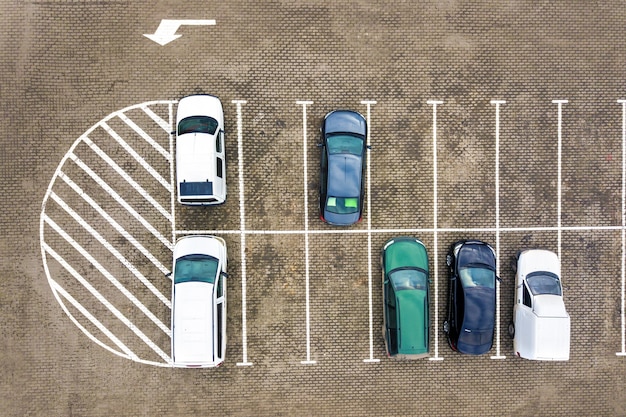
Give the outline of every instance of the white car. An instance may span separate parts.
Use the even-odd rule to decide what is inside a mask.
[[[171,346],[172,366],[177,367],[218,367],[224,362],[226,347],[226,282],[227,252],[224,240],[213,236],[188,236],[180,239],[176,242],[173,253],[174,264],[172,274],[172,309],[171,323],[172,329]]]
[[[546,250],[532,249],[519,252],[516,262],[512,265],[516,273],[516,279],[515,302],[513,312],[513,321],[509,326],[509,334],[513,337],[514,351],[520,357],[533,360],[556,361],[565,361],[569,359],[570,341],[570,317],[565,308],[560,277],[560,262],[556,254]]]
[[[186,205],[211,205],[224,203],[226,198],[226,174],[224,140],[224,120],[222,104],[218,98],[210,95],[193,95],[182,98],[178,104],[176,119],[176,178],[179,203]]]

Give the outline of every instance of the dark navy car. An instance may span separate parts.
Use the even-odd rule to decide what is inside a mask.
[[[326,115],[322,124],[321,133],[322,138],[320,194],[320,216],[323,221],[336,225],[352,225],[361,219],[363,209],[366,148],[366,140],[367,130],[366,121],[362,115],[355,111],[343,110],[335,110]]]
[[[452,245],[446,258],[446,262],[449,268],[449,299],[447,320],[442,324],[452,349],[461,353],[479,355],[488,352],[492,347],[495,322],[496,298],[496,259],[495,252],[492,247],[485,243],[477,240],[461,240]]]

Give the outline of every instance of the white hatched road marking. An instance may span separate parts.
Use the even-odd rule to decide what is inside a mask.
[[[113,138],[114,138],[119,145],[123,147],[126,152],[130,155],[164,187],[168,190],[170,189],[170,185],[151,165],[146,162],[144,158],[139,155],[131,146],[127,144],[121,136],[110,127],[107,123],[103,121],[100,124],[103,129]],[[169,157],[167,161],[170,161]]]
[[[56,260],[73,276],[99,301],[119,320],[138,336],[138,337],[165,361],[170,362],[170,357],[166,354],[155,344],[136,326],[129,320],[90,284],[73,268],[59,255],[51,248],[47,244],[43,243],[44,250]],[[49,223],[50,219],[46,217],[46,223]]]
[[[71,303],[74,308],[75,308],[114,343],[119,349],[123,351],[126,356],[136,361],[138,358],[131,350],[94,316],[73,297],[62,287],[55,281],[51,279],[51,284],[56,293],[60,295]],[[118,352],[103,343],[92,334],[74,318],[61,300],[58,300],[64,310],[72,319],[75,324],[94,341],[105,348],[114,353],[119,354]],[[46,251],[52,255],[66,270],[72,270],[71,274],[78,273],[72,267],[46,244]]]
[[[76,156],[73,153],[69,158],[82,169],[102,188],[121,205],[137,220],[158,239],[160,240],[163,245],[171,249],[173,248],[172,244],[135,210],[99,176],[82,161]]]
[[[171,160],[171,154],[167,151],[150,136],[140,127],[127,116],[122,112],[118,112],[117,116],[122,120],[137,133],[147,142],[153,146],[155,150],[161,154],[167,161]]]
[[[621,351],[615,354],[619,356],[626,356],[626,100],[621,99],[616,101],[622,105],[622,175],[621,218],[621,277]]]
[[[57,223],[47,216],[46,216],[44,220],[50,226],[90,263],[116,288],[156,325],[165,333],[169,336],[171,336],[170,329],[154,316],[154,314],[150,311],[129,291],[101,264],[84,248],[77,242],[66,232],[57,225]],[[92,235],[98,239],[99,234]],[[104,239],[100,242],[104,245]],[[88,284],[84,280],[83,285]],[[89,232],[96,232],[92,230]]]
[[[171,338],[170,328],[128,291],[120,281],[109,272],[66,233],[64,224],[59,224],[46,214],[46,203],[52,200],[80,225],[88,236],[97,241],[130,272],[130,276],[140,280],[164,305],[171,309],[171,301],[161,294],[143,274],[110,243],[83,218],[77,214],[53,188],[59,178],[77,194],[100,216],[114,229],[131,244],[165,276],[169,271],[154,255],[116,221],[91,197],[62,171],[68,161],[72,161],[87,174],[135,219],[162,243],[166,251],[171,251],[173,244],[163,237],[160,232],[140,215],[92,169],[73,152],[80,143],[84,143],[114,171],[124,178],[136,192],[142,194],[154,209],[162,215],[170,225],[174,239],[174,204],[170,205],[173,213],[168,213],[156,200],[147,194],[144,188],[107,155],[89,136],[97,129],[102,128],[142,167],[166,189],[172,199],[173,183],[172,153],[165,152],[162,146],[146,134],[145,130],[128,118],[124,113],[139,108],[161,129],[169,134],[171,130],[173,101],[154,101],[132,106],[110,114],[94,125],[75,141],[60,162],[51,180],[43,200],[40,221],[40,244],[45,273],[55,297],[65,312],[80,330],[99,345],[117,355],[142,363],[158,366],[171,366],[169,355],[156,345],[142,330],[129,320],[78,273],[76,268],[70,264],[45,241],[45,230],[54,231],[83,256],[80,266],[88,262],[114,286],[125,295],[127,299],[163,332]],[[109,311],[157,354],[163,361],[157,362],[139,357],[101,322],[63,288],[63,284],[52,278],[47,261],[52,258],[69,273],[64,279],[72,277],[82,284],[83,288],[102,303]],[[169,162],[172,181],[167,181],[107,125],[107,121],[118,116]],[[155,106],[168,105],[170,125],[154,111]],[[101,340],[92,334],[80,321],[89,322],[106,337]],[[65,303],[74,307],[82,316],[74,317]],[[170,151],[173,143],[170,137]]]
[[[159,290],[155,288],[153,284],[130,262],[98,232],[90,225],[64,201],[56,194],[52,191],[51,198],[75,220],[90,234],[94,237],[121,263],[138,279],[164,304],[171,309],[171,303]],[[164,332],[169,333],[169,329],[152,315],[150,317]],[[128,293],[131,298],[132,294]]]
[[[171,221],[171,214],[162,207],[156,200],[112,159],[86,136],[83,141],[102,159],[134,188],[136,189],[138,194],[142,195],[157,211],[169,221]],[[167,184],[167,188],[169,189],[169,184]]]
[[[59,172],[58,176],[67,184],[91,206],[95,210],[119,233],[147,258],[164,274],[166,274],[170,271],[149,251],[118,223],[110,216],[85,192],[64,173],[63,172]]]

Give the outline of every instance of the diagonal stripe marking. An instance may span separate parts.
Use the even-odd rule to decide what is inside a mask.
[[[58,176],[79,195],[95,210],[119,233],[147,258],[164,274],[168,274],[169,270],[149,251],[118,223],[110,216],[85,192],[64,173],[59,171]]]
[[[159,116],[146,105],[140,107],[148,116],[166,132],[169,134],[171,130],[170,126],[171,125]]]
[[[92,170],[74,154],[70,154],[69,158],[88,174],[92,179],[123,207],[138,221],[158,239],[160,240],[162,244],[171,250],[172,248],[172,244],[146,220],[140,215],[118,194],[103,180]]]
[[[117,143],[143,167],[153,177],[165,188],[169,190],[170,184],[142,157],[116,132],[105,122],[101,122],[100,125],[111,137],[115,139]]]
[[[152,145],[154,149],[162,155],[168,160],[170,160],[171,156],[169,152],[167,151],[150,136],[134,122],[127,116],[123,112],[118,112],[117,116],[122,120],[138,134],[147,142]]]
[[[119,320],[138,336],[143,342],[151,348],[164,360],[168,362],[170,361],[170,357],[166,354],[139,329],[96,290],[76,271],[66,262],[51,248],[47,244],[43,243],[45,250],[52,256],[65,268],[99,301]],[[45,220],[48,222],[50,219],[46,216]]]
[[[58,205],[62,208],[88,232],[93,236],[115,257],[138,279],[165,305],[171,309],[171,303],[141,272],[137,270],[131,262],[130,262],[97,231],[90,225],[87,222],[56,194],[53,191],[50,196]],[[168,333],[169,329],[159,320],[152,316],[154,323],[158,325],[164,332]],[[144,306],[140,303],[142,308]]]
[[[105,268],[84,248],[77,242],[72,237],[53,221],[50,217],[46,216],[44,221],[49,225],[62,237],[103,275],[108,279],[110,283],[118,289],[129,300],[161,329],[165,333],[169,336],[171,336],[170,330],[129,291]]]
[[[168,220],[171,221],[171,214],[164,209],[150,194],[127,173],[114,161],[100,148],[87,137],[84,137],[83,141],[102,159],[134,188],[158,211]],[[169,191],[169,184],[164,185]]]

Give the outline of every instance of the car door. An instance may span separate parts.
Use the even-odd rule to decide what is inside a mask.
[[[321,156],[320,179],[320,211],[323,216],[326,201],[327,197],[327,189],[328,163],[327,148],[324,143],[322,143],[321,150]]]
[[[397,313],[395,292],[389,278],[385,282],[385,313],[386,331],[387,345],[389,350],[389,354],[393,355],[398,352],[398,345],[397,340],[398,336],[397,321]]]

